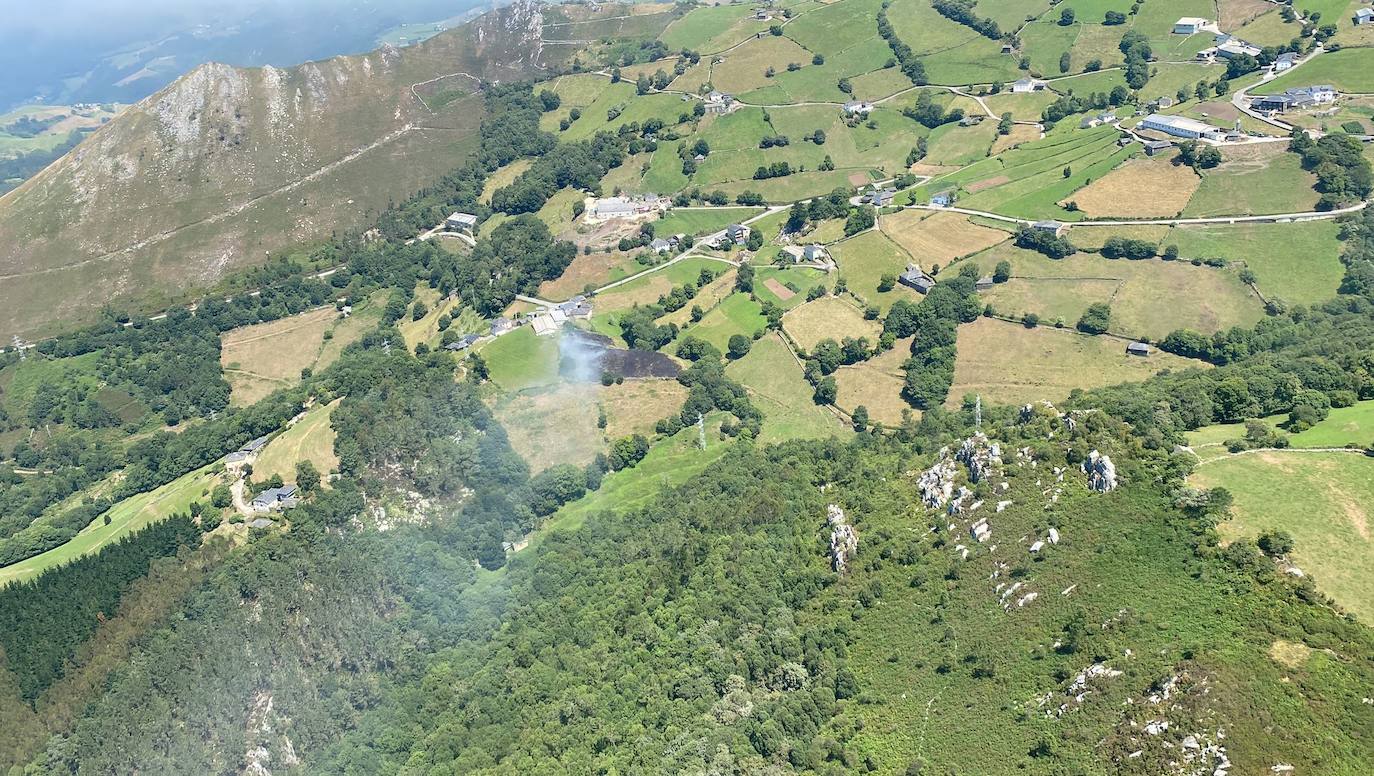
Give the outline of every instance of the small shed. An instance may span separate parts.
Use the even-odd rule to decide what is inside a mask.
[[[1127,345],[1126,350],[1127,354],[1137,356],[1148,356],[1151,351],[1150,346],[1146,343],[1138,341],[1133,341]]]

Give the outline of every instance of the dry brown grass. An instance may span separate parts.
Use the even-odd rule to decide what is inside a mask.
[[[524,458],[535,473],[561,463],[585,465],[604,449],[601,431],[596,427],[597,415],[595,408],[598,386],[586,384],[560,384],[500,397],[493,408],[493,412],[506,431],[512,448]]]
[[[612,440],[636,433],[651,435],[657,421],[679,411],[687,395],[687,389],[675,380],[627,380],[623,384],[601,387],[599,402],[607,417],[607,426],[604,431],[605,438]]]
[[[1064,399],[1074,387],[1087,389],[1143,380],[1166,368],[1180,369],[1205,365],[1158,351],[1145,358],[1126,355],[1125,342],[1113,338],[1086,336],[1069,329],[1039,328],[1027,329],[1020,325],[987,318],[959,327],[958,348],[954,380],[947,403],[952,407],[960,405],[964,394],[979,393],[985,402],[1016,404],[1042,400],[1058,401]]]
[[[533,159],[518,159],[500,168],[487,177],[480,199],[483,204],[489,204],[492,194],[497,190],[509,185],[533,164]]]
[[[1265,0],[1219,0],[1217,4],[1220,12],[1219,26],[1222,30],[1233,31],[1275,7]]]
[[[934,177],[944,174],[956,172],[961,168],[955,166],[945,166],[932,164],[918,163],[910,166],[907,170],[913,174]]]
[[[325,307],[275,321],[243,327],[226,332],[221,337],[221,365],[231,386],[231,399],[238,405],[252,404],[277,389],[294,385],[300,381],[300,369],[314,365],[324,343],[324,334],[338,319],[339,313],[332,307]]]
[[[1277,640],[1272,643],[1268,652],[1271,658],[1277,662],[1289,668],[1297,668],[1306,663],[1313,650],[1303,643],[1282,640]]]
[[[991,148],[990,155],[995,155],[1020,144],[1040,138],[1041,131],[1037,126],[1021,124],[1013,125],[1009,135],[999,135]]]
[[[862,313],[853,305],[838,297],[826,296],[793,309],[784,315],[784,329],[798,345],[808,351],[823,339],[832,339],[838,342],[845,337],[867,337],[871,343],[876,341],[880,328],[879,322],[865,320]]]
[[[910,409],[919,415],[900,395],[904,382],[903,364],[910,355],[911,337],[896,341],[893,348],[863,363],[840,368],[836,374],[838,391],[837,405],[849,412],[861,404],[868,409],[871,420],[891,426],[900,425],[903,411]]]
[[[1201,179],[1190,166],[1176,165],[1164,157],[1142,158],[1131,160],[1063,200],[1061,206],[1070,201],[1076,202],[1080,210],[1090,216],[1171,217],[1181,213],[1201,183]]]
[[[905,210],[901,212],[881,217],[881,230],[924,266],[928,267],[933,263],[945,264],[953,259],[973,254],[999,244],[1011,237],[1007,232],[971,223],[967,217],[956,213],[930,213],[926,211]]]
[[[786,301],[797,295],[793,291],[782,284],[775,278],[768,278],[764,283],[765,287],[774,294],[782,301]]]
[[[273,439],[261,453],[254,463],[254,477],[256,481],[263,481],[279,474],[285,482],[295,482],[295,467],[298,462],[309,460],[321,474],[327,474],[338,469],[339,462],[334,449],[336,434],[331,424],[332,413],[342,399],[337,399],[327,405],[313,407],[285,432]]]

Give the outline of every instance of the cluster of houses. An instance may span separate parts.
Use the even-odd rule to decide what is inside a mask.
[[[860,101],[848,101],[843,104],[842,111],[845,116],[868,116],[874,109],[874,104],[870,102],[858,100]]]
[[[861,204],[867,204],[877,207],[884,207],[892,204],[896,194],[896,188],[884,188],[873,190],[864,194],[860,198]]]
[[[728,226],[723,230],[709,235],[702,239],[700,244],[705,247],[713,249],[719,249],[724,247],[728,244],[741,244],[747,242],[752,233],[752,229],[742,224],[736,223]]]
[[[613,220],[630,219],[639,219],[660,214],[671,208],[671,200],[657,195],[649,194],[633,196],[618,196],[599,198],[589,198],[586,204],[584,219],[591,224]]]
[[[907,264],[906,270],[898,276],[898,282],[902,285],[912,289],[922,294],[927,294],[936,284],[935,278],[922,269],[919,264]],[[975,281],[975,291],[982,292],[991,290],[995,284],[992,275],[985,275]]]
[[[1080,123],[1080,128],[1087,129],[1092,128],[1106,124],[1114,124],[1117,120],[1117,116],[1115,112],[1111,111],[1105,111],[1101,113],[1084,117]]]
[[[667,254],[677,249],[682,245],[685,238],[685,234],[677,234],[664,238],[656,238],[649,243],[650,249],[657,254]]]
[[[743,106],[736,101],[733,95],[717,91],[711,91],[705,98],[705,108],[707,113],[716,114],[728,114]]]
[[[1292,110],[1330,104],[1337,99],[1338,93],[1331,85],[1316,85],[1306,87],[1289,89],[1282,93],[1255,97],[1251,102],[1251,109],[1270,114],[1286,112]]]
[[[284,485],[280,487],[268,488],[256,495],[250,502],[250,508],[255,512],[261,513],[281,511],[296,507],[300,502],[296,485]],[[270,525],[259,525],[259,521],[254,521],[253,527],[270,527]]]
[[[781,248],[782,252],[791,257],[794,263],[814,263],[828,268],[833,266],[833,262],[827,248],[822,245],[813,243],[800,246],[791,245]]]
[[[563,324],[570,320],[583,320],[590,319],[593,314],[593,306],[585,295],[578,295],[567,301],[544,310],[532,317],[532,325],[534,333],[538,336],[544,336],[556,333]]]

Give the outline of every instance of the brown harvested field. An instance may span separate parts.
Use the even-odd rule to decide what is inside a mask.
[[[1081,211],[1092,217],[1124,216],[1137,217],[1173,217],[1182,212],[1201,183],[1201,179],[1190,166],[1173,164],[1171,160],[1160,157],[1142,157],[1129,161],[1061,201],[1061,206],[1073,200]]]
[[[585,465],[604,449],[602,432],[597,428],[596,398],[599,385],[561,383],[557,385],[499,397],[492,408],[495,416],[505,429],[513,449],[523,457],[535,473],[561,463]]]
[[[867,337],[872,344],[880,333],[880,326],[877,321],[865,320],[861,311],[848,302],[838,297],[826,296],[793,309],[784,315],[784,328],[797,344],[808,351],[823,339],[832,339],[838,342],[845,337]]]
[[[969,194],[973,194],[983,190],[1009,183],[1011,179],[1005,175],[994,177],[971,183],[964,187],[965,191]]]
[[[1013,126],[1009,134],[1005,135],[998,135],[991,149],[990,155],[995,155],[1020,144],[1040,138],[1042,131],[1038,126],[1023,124],[1018,124]]]
[[[1220,13],[1218,26],[1223,30],[1233,31],[1270,10],[1276,9],[1274,5],[1264,0],[1218,0],[1217,6]]]
[[[838,391],[837,405],[849,413],[861,404],[867,407],[871,420],[890,426],[901,424],[903,411],[908,409],[920,416],[901,396],[904,380],[903,364],[910,356],[911,337],[896,341],[892,349],[860,364],[841,367],[836,373]]]
[[[780,300],[785,302],[795,296],[795,293],[782,284],[775,278],[768,278],[764,283],[765,287],[777,296]]]
[[[955,213],[932,213],[928,211],[905,210],[898,213],[882,216],[880,224],[882,231],[925,266],[935,263],[946,264],[953,259],[973,254],[1001,243],[1011,237],[1007,232],[970,223],[968,217]]]
[[[603,433],[607,439],[613,440],[636,433],[652,435],[656,422],[679,411],[687,395],[688,389],[675,380],[646,379],[642,380],[626,380],[623,384],[600,387],[599,402],[607,417],[607,425]]]
[[[534,163],[532,159],[518,159],[492,172],[486,179],[480,201],[484,204],[489,204],[492,194],[497,190],[511,184]]]
[[[624,253],[608,252],[586,255],[579,253],[559,278],[541,283],[538,292],[540,298],[557,301],[566,300],[577,294],[582,293],[587,285],[599,286],[616,279],[644,269]]]
[[[961,168],[954,166],[946,166],[921,163],[910,165],[908,171],[916,175],[935,177],[945,174],[959,171]]]
[[[858,188],[865,186],[869,181],[868,175],[864,173],[855,173],[850,175],[849,175],[847,179],[851,186]]]
[[[251,404],[280,388],[299,384],[301,368],[315,365],[325,343],[324,334],[339,321],[339,314],[331,305],[275,321],[232,329],[221,336],[221,366],[230,385],[232,402],[241,406]]]
[[[1061,401],[1075,388],[1087,389],[1143,380],[1165,369],[1206,368],[1206,364],[1155,351],[1148,357],[1127,356],[1124,341],[1113,338],[1082,335],[1073,330],[1048,327],[1028,329],[1021,325],[982,317],[976,322],[959,327],[957,357],[954,380],[947,402],[950,407],[958,407],[967,393],[980,394],[985,402],[1020,404],[1040,400]]]

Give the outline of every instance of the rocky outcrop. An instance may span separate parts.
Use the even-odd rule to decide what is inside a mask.
[[[858,540],[857,535],[852,526],[847,523],[844,512],[838,505],[830,504],[827,508],[827,525],[831,528],[830,541],[830,552],[832,567],[836,572],[844,572],[857,551]]]
[[[1118,479],[1114,464],[1108,456],[1094,449],[1082,465],[1082,470],[1087,476],[1089,489],[1098,492],[1108,492],[1115,489],[1118,485]]]

